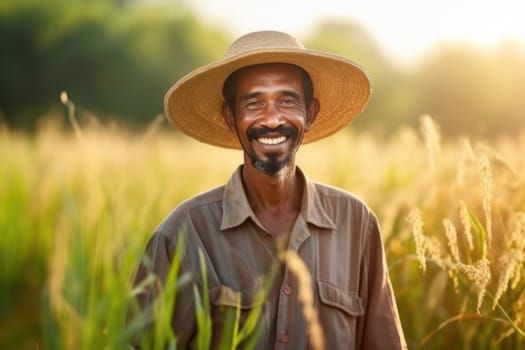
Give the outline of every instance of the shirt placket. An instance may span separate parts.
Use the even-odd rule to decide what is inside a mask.
[[[290,271],[286,267],[283,278],[281,283],[277,314],[276,337],[275,349],[290,349],[294,348],[294,342],[295,336],[293,327],[295,324],[297,298],[292,286],[291,275]]]
[[[298,336],[303,337],[307,336],[305,329],[303,334],[296,334],[297,315],[301,312],[301,305],[299,305],[297,286],[297,279],[286,265],[280,287],[280,291],[277,314],[275,349],[297,349],[296,340]],[[290,234],[288,249],[298,253],[299,248],[310,236],[307,226],[300,214]]]

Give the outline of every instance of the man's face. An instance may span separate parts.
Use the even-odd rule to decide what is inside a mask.
[[[295,154],[301,143],[305,132],[309,129],[318,110],[318,103],[315,99],[308,108],[305,102],[301,71],[295,66],[284,64],[265,64],[244,68],[237,73],[234,115],[229,113],[226,117],[229,124],[237,133],[241,146],[255,168],[268,175],[276,175],[282,170],[294,164]]]

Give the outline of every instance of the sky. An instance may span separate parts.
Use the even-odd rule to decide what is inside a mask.
[[[257,0],[185,0],[202,18],[217,23],[236,35],[256,30],[269,29],[285,31],[299,38],[305,38],[323,18],[347,18],[363,26],[377,42],[387,55],[399,63],[412,63],[441,43],[465,43],[482,49],[494,47],[503,39],[511,39],[525,43],[525,0],[324,0]]]

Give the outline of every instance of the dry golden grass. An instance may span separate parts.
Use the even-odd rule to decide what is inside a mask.
[[[131,278],[146,241],[159,222],[177,203],[197,193],[224,183],[243,159],[239,151],[225,150],[195,142],[171,130],[158,129],[158,121],[139,135],[113,126],[82,125],[81,135],[64,131],[53,122],[43,123],[34,137],[3,130],[0,136],[0,180],[9,186],[0,186],[0,223],[3,233],[0,239],[0,276],[3,286],[0,325],[0,344],[16,349],[23,339],[33,339],[36,344],[57,342],[77,348],[117,347],[122,331],[117,318],[108,320],[108,315],[119,314],[129,296]],[[346,130],[317,143],[303,146],[296,161],[310,178],[348,190],[363,198],[377,214],[381,224],[390,271],[409,348],[441,349],[446,348],[517,348],[525,346],[525,270],[525,177],[520,169],[525,169],[525,134],[488,141],[442,138],[434,121],[426,115],[421,120],[421,129],[403,128],[389,138]],[[43,287],[49,295],[50,314],[43,318],[21,310],[28,295],[39,300]],[[43,322],[44,332],[33,330]],[[19,322],[12,322],[14,314]]]

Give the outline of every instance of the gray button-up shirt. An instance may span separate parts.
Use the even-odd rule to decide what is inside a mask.
[[[287,249],[296,252],[306,265],[311,275],[314,306],[325,336],[326,349],[404,349],[406,346],[387,269],[379,226],[374,215],[364,203],[353,195],[335,188],[310,181],[303,176],[304,182],[301,210],[288,237]],[[224,316],[240,302],[242,321],[257,302],[257,295],[271,266],[279,254],[278,244],[260,223],[250,206],[242,182],[240,166],[226,185],[196,196],[182,203],[163,221],[149,241],[146,252],[152,263],[151,269],[141,265],[136,276],[137,284],[152,270],[163,282],[168,272],[180,233],[185,235],[184,255],[180,273],[190,273],[191,282],[178,290],[175,308],[173,312],[172,327],[177,337],[178,349],[194,348],[197,329],[195,315],[194,284],[201,290],[203,285],[199,265],[198,250],[202,251],[206,265],[212,322],[212,348],[217,348],[224,330]],[[298,281],[286,265],[281,264],[264,300],[258,324],[259,330],[257,349],[310,349],[307,326],[298,297]],[[152,301],[154,292],[150,291],[139,298],[143,308]]]

